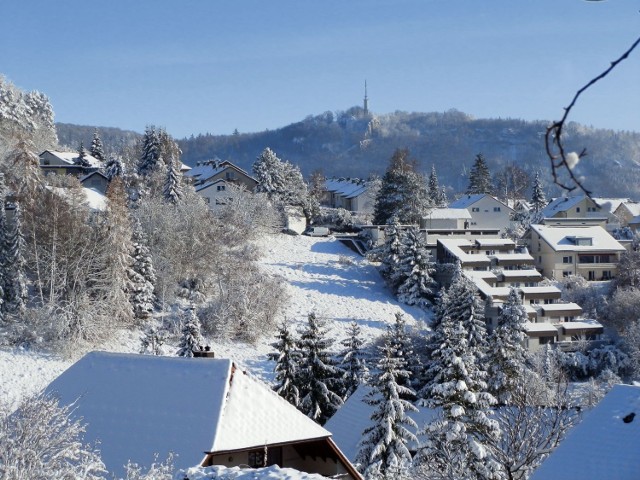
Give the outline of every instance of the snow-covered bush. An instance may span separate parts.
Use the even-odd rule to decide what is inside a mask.
[[[83,423],[72,416],[73,406],[59,406],[57,398],[43,395],[23,400],[16,410],[10,413],[5,407],[0,406],[0,477],[4,480],[48,480],[52,478],[70,480],[94,480],[103,479],[106,472],[98,450],[92,445],[83,443],[85,428]]]
[[[276,465],[255,469],[249,468],[217,466],[207,467],[194,467],[177,473],[175,477],[184,480],[327,480],[327,477],[317,474],[312,474],[298,471],[291,468],[281,468]]]
[[[605,298],[608,294],[609,290],[609,284],[595,284],[584,279],[584,277],[577,275],[571,275],[562,278],[556,286],[562,291],[562,300],[569,302],[574,302],[578,304],[582,307],[584,314],[596,319],[606,303]]]
[[[173,454],[169,454],[167,458],[162,462],[158,462],[157,454],[155,460],[147,470],[135,463],[130,461],[125,466],[125,477],[118,480],[173,480],[174,467],[173,462]]]
[[[583,351],[569,352],[557,351],[557,357],[561,366],[571,378],[580,379],[599,376],[603,371],[607,370],[619,376],[623,376],[630,367],[630,359],[628,355],[615,345],[604,345]]]
[[[199,312],[205,334],[226,338],[239,339],[252,342],[274,330],[281,311],[285,304],[287,296],[282,281],[266,275],[253,266],[249,264],[244,266],[244,270],[230,269],[220,276],[220,282],[214,286],[215,290],[208,304],[203,307]]]

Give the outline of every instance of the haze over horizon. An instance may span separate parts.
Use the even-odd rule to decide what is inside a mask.
[[[121,128],[141,132],[148,123],[164,126],[176,139],[204,133],[224,134],[275,129],[328,110],[343,110],[362,103],[365,78],[369,88],[370,111],[382,114],[398,110],[428,112],[456,109],[477,118],[516,118],[526,120],[557,120],[576,92],[623,53],[640,34],[638,1],[540,0],[526,3],[501,0],[486,2],[415,0],[341,2],[333,0],[315,4],[285,0],[276,4],[245,0],[229,4],[141,0],[133,4],[120,0],[103,5],[73,0],[61,4],[38,0],[27,0],[4,5],[0,25],[0,72],[22,89],[43,91],[51,100],[58,122]],[[638,80],[640,76],[640,52],[635,52],[614,71],[584,94],[569,119],[592,127],[640,131]]]

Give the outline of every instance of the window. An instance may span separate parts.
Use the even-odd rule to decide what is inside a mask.
[[[221,185],[217,186],[217,191],[224,191],[226,186],[224,185]]]
[[[595,279],[595,271],[589,271],[588,274],[588,280],[590,281],[594,281]]]
[[[540,337],[539,340],[539,344],[542,345],[549,344],[553,344],[554,342],[554,337]]]
[[[479,207],[472,207],[472,212],[478,212],[480,211]]]
[[[562,274],[563,277],[567,277],[571,275],[573,273],[570,271],[563,271]]]
[[[596,207],[587,207],[587,211],[590,212],[595,212],[597,211]]]
[[[264,449],[248,451],[248,462],[247,462],[250,467],[255,468],[265,467],[265,452]]]
[[[204,197],[206,203],[209,204],[210,204],[210,200],[212,200],[208,197]]]
[[[580,207],[576,207],[576,213],[579,213],[580,211]]]
[[[569,264],[573,263],[573,257],[571,256],[563,256],[563,264]]]
[[[225,178],[228,180],[234,180],[235,178],[235,172],[226,172],[225,174]]]
[[[501,207],[494,207],[493,210],[495,212],[499,212],[501,211]]]
[[[542,263],[542,260],[541,256],[538,256],[538,262],[541,263]]]

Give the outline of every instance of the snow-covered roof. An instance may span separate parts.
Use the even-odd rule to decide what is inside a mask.
[[[475,240],[475,243],[482,248],[497,247],[506,247],[515,248],[515,243],[512,239],[489,238],[480,238]]]
[[[76,403],[75,415],[82,417],[87,424],[85,439],[89,441],[99,440],[103,459],[110,472],[120,473],[129,459],[147,467],[153,461],[155,452],[163,459],[170,452],[177,454],[176,467],[183,468],[200,464],[206,451],[222,451],[247,448],[266,444],[291,442],[329,437],[329,432],[308,418],[271,390],[268,386],[235,367],[231,360],[225,359],[166,357],[98,352],[92,352],[83,357],[49,385],[47,391],[57,393],[64,404]]]
[[[361,386],[351,395],[340,409],[325,423],[325,428],[331,432],[333,440],[340,449],[350,461],[354,462],[357,454],[364,429],[371,425],[370,419],[374,407],[364,402],[365,396],[371,391],[371,387]],[[428,422],[433,418],[436,411],[418,406],[419,412],[408,412],[408,416],[414,420],[418,426],[417,430],[409,426],[407,428],[415,434]],[[409,444],[410,448],[415,449],[417,445]]]
[[[435,208],[423,217],[426,219],[436,219],[440,220],[455,219],[472,219],[471,215],[466,208]]]
[[[92,210],[97,211],[103,211],[106,209],[107,201],[106,195],[92,188],[85,187],[81,187],[86,200],[86,206]],[[47,186],[46,188],[55,194],[63,198],[66,198],[68,193],[68,188]]]
[[[499,262],[510,261],[529,262],[533,262],[533,258],[530,254],[526,253],[495,253],[490,255],[499,261]]]
[[[568,435],[533,474],[532,480],[636,480],[640,471],[640,387],[627,385],[615,385],[599,404],[584,414],[583,420],[569,431]]]
[[[530,294],[561,294],[561,291],[557,287],[553,286],[537,286],[535,287],[520,287],[520,289],[525,295]]]
[[[196,192],[206,189],[217,184],[226,184],[226,180],[222,178],[219,178],[219,179],[201,184],[196,188],[195,189]]]
[[[546,313],[562,312],[569,311],[582,312],[582,308],[577,304],[573,302],[568,302],[564,303],[559,303],[547,304],[541,305],[541,309]]]
[[[558,332],[557,328],[552,324],[544,322],[526,322],[525,328],[528,333],[542,333],[557,334]]]
[[[639,216],[640,216],[640,202],[627,201],[629,202],[624,202],[624,205],[628,210],[634,217]]]
[[[601,329],[604,327],[600,323],[595,320],[585,319],[580,321],[564,322],[561,324],[562,328],[566,331],[588,330],[597,329]]]
[[[464,208],[466,209],[486,197],[488,197],[492,199],[496,202],[503,205],[506,209],[513,210],[513,209],[496,198],[490,195],[486,194],[467,194],[451,203],[450,203],[449,207],[458,209],[459,208]]]
[[[229,168],[235,169],[257,182],[248,172],[228,161],[224,161],[220,162],[205,162],[194,167],[184,173],[185,176],[192,177],[197,180],[206,180],[224,171]]]
[[[537,270],[533,269],[522,269],[520,270],[503,270],[501,273],[505,280],[509,280],[511,278],[532,278],[530,279],[538,278],[542,278],[542,275]]]
[[[566,211],[570,209],[585,199],[587,197],[584,195],[580,195],[576,196],[566,197],[561,197],[554,199],[540,212],[543,217],[552,217],[558,213]]]
[[[626,203],[631,201],[627,198],[592,198],[595,202],[600,208],[609,213],[613,213],[618,209],[621,204]]]
[[[69,165],[74,165],[79,156],[79,152],[65,152],[50,150],[46,150],[43,154],[47,152],[56,157],[63,162]],[[92,168],[99,168],[103,166],[102,162],[98,159],[94,157],[87,152],[85,158]]]
[[[599,226],[559,227],[544,225],[531,225],[531,228],[542,238],[556,251],[575,251],[579,252],[616,251],[625,251],[625,248],[616,240],[603,228]],[[590,237],[592,245],[576,245],[575,239],[582,239]]]
[[[366,192],[368,187],[365,181],[358,179],[338,179],[332,178],[326,180],[325,185],[327,191],[334,193],[346,198],[354,198]]]
[[[441,238],[437,241],[442,244],[444,248],[448,250],[449,252],[463,263],[467,263],[480,262],[484,264],[490,265],[491,261],[487,255],[481,254],[471,254],[464,251],[461,247],[466,246],[471,246],[472,244],[466,239],[445,238]]]

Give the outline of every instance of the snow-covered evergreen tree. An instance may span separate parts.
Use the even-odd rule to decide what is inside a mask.
[[[389,224],[385,227],[385,242],[382,249],[381,258],[380,273],[394,293],[402,281],[399,272],[403,244],[402,239],[403,232],[401,230],[397,221],[397,217],[392,217]]]
[[[369,371],[363,349],[364,342],[361,337],[361,331],[360,327],[356,321],[352,321],[348,330],[348,337],[340,343],[346,348],[341,355],[340,365],[344,371],[343,378],[345,392],[343,396],[345,400],[361,385],[367,383],[369,376]]]
[[[329,339],[325,321],[318,319],[314,313],[309,313],[307,326],[300,332],[300,350],[302,355],[300,373],[301,383],[298,387],[300,391],[300,410],[318,423],[323,424],[328,420],[343,403],[340,393],[343,389],[341,370],[337,367],[335,361],[330,354],[329,349],[333,341]]]
[[[277,337],[277,342],[271,344],[277,351],[269,356],[271,359],[275,360],[276,364],[274,368],[275,374],[275,381],[274,390],[281,396],[294,406],[299,407],[300,403],[300,391],[298,387],[300,380],[300,372],[301,354],[298,348],[298,343],[290,329],[288,323],[285,319],[280,325]]]
[[[148,318],[153,311],[155,299],[154,290],[156,279],[152,258],[149,249],[146,244],[146,240],[139,222],[134,220],[132,235],[132,248],[131,255],[133,262],[129,271],[129,276],[130,300],[133,306],[135,317],[139,319]]]
[[[491,180],[491,175],[483,155],[480,152],[476,157],[473,167],[471,169],[469,179],[469,185],[465,193],[468,194],[492,194],[493,190],[493,186]]]
[[[151,174],[157,168],[162,156],[161,152],[160,137],[158,131],[152,126],[148,126],[145,130],[142,145],[142,153],[138,165],[138,174],[142,176],[146,176]]]
[[[164,345],[166,338],[166,333],[154,325],[148,324],[145,328],[142,335],[140,352],[141,354],[158,355],[163,355],[163,351],[162,346]]]
[[[183,195],[181,181],[181,175],[177,168],[176,164],[172,161],[168,166],[164,189],[164,196],[165,200],[175,205],[179,202]]]
[[[404,316],[401,312],[396,312],[394,318],[394,323],[388,326],[384,336],[389,339],[389,343],[392,348],[392,355],[397,358],[402,360],[409,375],[405,386],[412,388],[420,383],[424,373],[422,362],[414,348],[414,345]],[[406,400],[414,400],[415,396],[407,396]]]
[[[430,254],[420,236],[419,230],[414,227],[408,228],[402,238],[403,243],[400,255],[400,259],[398,268],[399,274],[397,276],[403,279],[397,290],[397,294],[398,300],[408,305],[416,305],[422,307],[429,307],[436,293],[437,284],[432,276],[435,272],[435,266]]]
[[[432,165],[431,173],[430,173],[428,181],[428,196],[432,205],[439,207],[445,207],[447,203],[446,195],[444,187],[440,188],[435,166],[436,165]]]
[[[6,239],[6,261],[3,274],[4,288],[4,302],[2,305],[9,314],[20,315],[24,312],[28,298],[25,252],[26,248],[25,241],[22,230],[21,211],[20,204],[16,201],[14,204],[13,227],[8,230],[8,236]]]
[[[90,154],[101,162],[104,162],[106,159],[104,151],[104,148],[97,129],[93,132],[93,137],[90,148]]]
[[[115,154],[111,154],[104,167],[104,171],[105,175],[110,181],[117,177],[123,177],[125,173],[124,165],[119,157]]]
[[[415,169],[415,163],[409,159],[409,151],[405,149],[399,149],[394,153],[386,172],[382,179],[381,186],[376,196],[373,222],[378,225],[387,224],[390,218],[397,216],[400,223],[417,223],[426,210],[431,204],[424,179]]]
[[[177,356],[186,357],[194,357],[194,351],[198,350],[203,346],[204,340],[201,334],[201,326],[200,321],[197,316],[194,307],[191,307],[186,314],[186,318],[183,325],[181,336],[178,346]]]
[[[409,449],[409,444],[418,440],[409,428],[416,429],[417,425],[407,414],[418,409],[403,397],[411,396],[415,393],[406,386],[410,375],[406,368],[406,361],[397,355],[389,335],[381,348],[382,355],[377,365],[378,372],[371,383],[373,388],[364,401],[375,408],[371,416],[371,425],[364,430],[356,459],[366,479],[407,479],[412,458]]]
[[[4,174],[0,173],[0,325],[4,319],[4,315],[7,309],[6,294],[6,290],[7,272],[9,268],[10,260],[8,256],[8,240],[10,236],[8,229],[5,206],[6,206],[6,201],[7,191]]]
[[[460,479],[499,478],[499,467],[491,457],[482,440],[487,437],[498,438],[500,433],[497,423],[491,417],[491,407],[497,402],[489,392],[486,381],[487,375],[480,359],[472,348],[464,317],[460,316],[445,315],[434,333],[432,352],[428,376],[432,379],[425,389],[424,404],[430,408],[441,408],[441,413],[426,425],[422,433],[424,440],[416,462],[427,478]]]
[[[74,159],[74,163],[84,168],[92,167],[88,160],[87,157],[87,152],[85,148],[84,147],[83,142],[80,142],[80,145],[78,151],[78,156]]]
[[[539,172],[536,172],[532,189],[531,208],[534,213],[538,213],[542,211],[546,206],[547,202]]]
[[[283,175],[282,166],[282,162],[270,148],[265,148],[253,164],[253,172],[258,183],[257,191],[266,193],[270,197],[278,194],[284,191],[284,186],[286,181]]]
[[[526,330],[527,314],[517,290],[512,287],[508,297],[499,314],[496,326],[489,336],[488,361],[488,368],[489,390],[502,404],[508,402],[512,392],[521,385],[527,370],[527,353],[524,343],[526,336]]]

